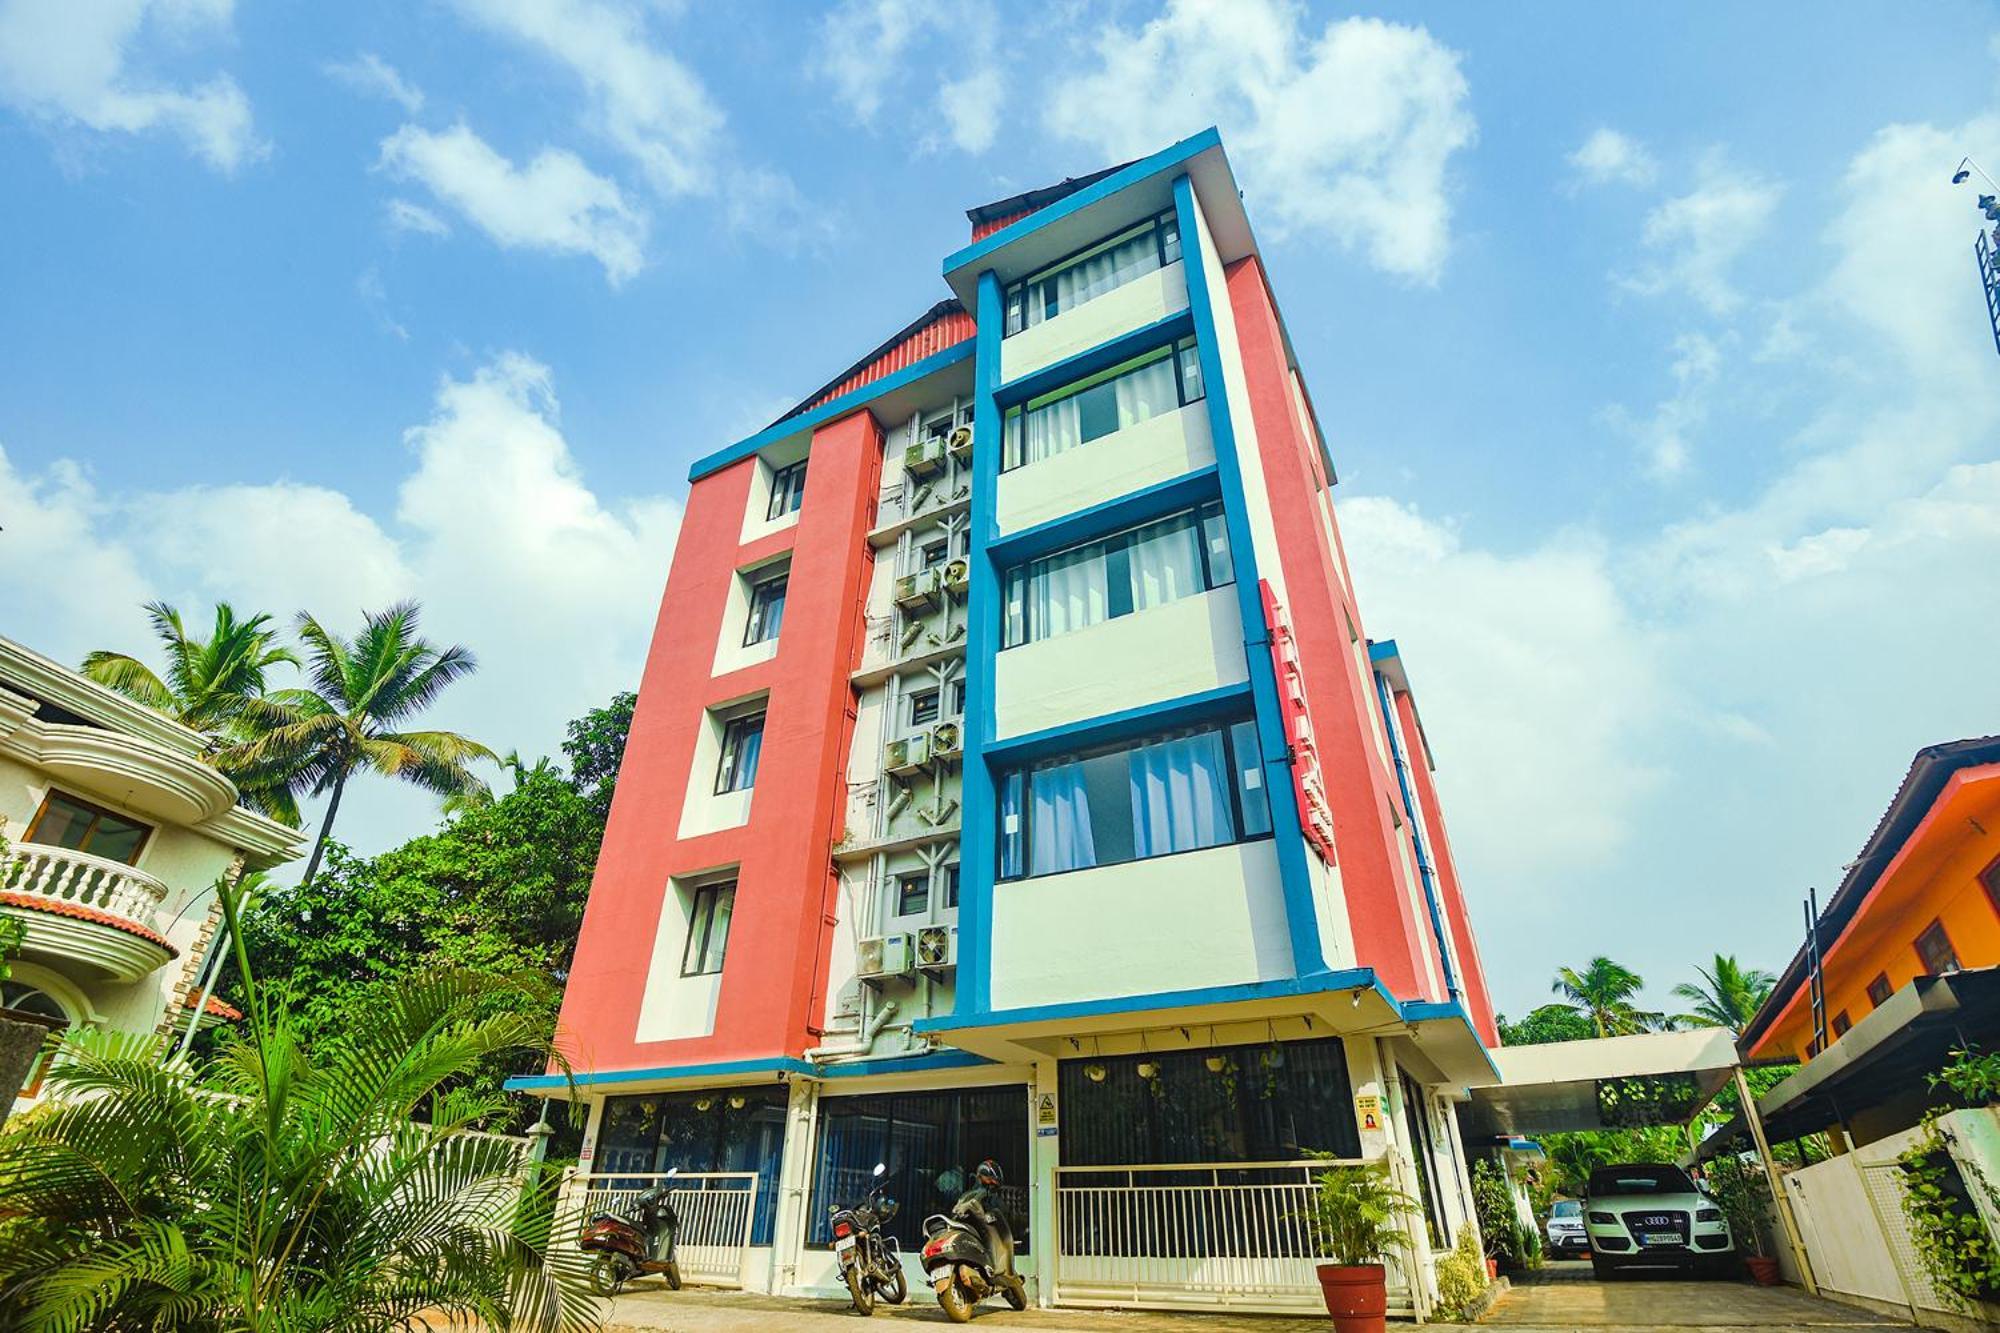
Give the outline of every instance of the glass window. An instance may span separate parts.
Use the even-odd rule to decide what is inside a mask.
[[[773,521],[801,508],[805,486],[807,463],[802,461],[773,470],[770,499],[767,509],[767,520]]]
[[[70,1015],[57,1001],[44,992],[16,981],[0,981],[0,1006],[57,1020],[67,1026],[71,1022]],[[50,1046],[46,1042],[30,1065],[20,1090],[19,1096],[30,1097],[38,1094],[52,1054]]]
[[[1189,385],[1181,370],[1182,358],[1175,347],[1164,347],[1008,410],[1006,419],[1003,471],[1045,459],[1201,399],[1200,375]],[[1185,340],[1179,347],[1192,348],[1192,340]]]
[[[1234,581],[1220,503],[1212,503],[1043,557],[1006,571],[1004,648],[1045,639],[1204,592]]]
[[[774,639],[778,636],[782,624],[789,577],[782,575],[759,583],[752,588],[748,624],[744,642],[746,646]]]
[[[925,545],[920,549],[919,569],[926,570],[935,568],[945,563],[948,558],[948,541],[942,540]]]
[[[756,1172],[751,1238],[752,1245],[771,1244],[777,1201],[777,1178],[784,1140],[788,1094],[785,1086],[774,1084],[608,1098],[602,1115],[594,1165],[600,1173],[663,1173],[676,1167],[683,1172]],[[700,1207],[681,1195],[675,1201],[683,1218]],[[654,1183],[639,1177],[616,1182],[637,1189]],[[743,1181],[708,1182],[714,1188],[744,1188]],[[704,1188],[690,1181],[687,1189]]]
[[[1852,1025],[1847,1010],[1842,1010],[1834,1015],[1830,1025],[1833,1037],[1837,1039],[1850,1030]]]
[[[684,952],[682,975],[693,976],[720,973],[723,965],[736,885],[731,882],[698,886],[694,891],[689,931]]]
[[[1988,897],[1989,903],[1995,908],[1996,912],[2000,912],[2000,858],[1996,858],[1993,862],[1986,866],[1979,877]]]
[[[951,681],[947,688],[949,700],[949,715],[953,717],[962,717],[965,711],[966,685],[963,679]]]
[[[940,909],[956,909],[959,901],[959,891],[960,869],[958,863],[951,863],[941,868],[939,903]]]
[[[1024,282],[1007,289],[1005,335],[1018,333],[1181,259],[1177,219],[1171,211],[1099,243]]]
[[[915,1253],[923,1243],[922,1222],[926,1216],[947,1211],[969,1184],[973,1167],[988,1157],[999,1163],[1003,1178],[995,1209],[1007,1219],[1020,1251],[1028,1252],[1028,1096],[1021,1086],[944,1091],[821,1097],[818,1107],[818,1134],[808,1244],[827,1245],[829,1207],[854,1204],[871,1186],[874,1165],[885,1164],[883,1185],[902,1207],[882,1230],[897,1239],[904,1253]]]
[[[1915,949],[1922,962],[1927,975],[1940,976],[1960,970],[1960,963],[1953,946],[1940,921],[1934,920],[1915,941]]]
[[[1879,974],[1868,984],[1867,995],[1873,1007],[1879,1007],[1889,999],[1893,992],[1891,984],[1885,974]]]
[[[730,719],[725,725],[715,790],[717,794],[748,789],[754,785],[760,755],[765,713],[761,711]]]
[[[912,693],[909,697],[909,716],[910,726],[914,728],[927,726],[937,720],[939,715],[940,693],[936,688]]]
[[[57,846],[128,864],[134,863],[151,830],[149,826],[57,791],[50,791],[24,836],[27,842]]]
[[[1053,759],[1003,774],[1000,783],[1000,876],[1004,879],[1064,872],[1231,843],[1269,834],[1270,818],[1261,779],[1251,784],[1236,765],[1235,750],[1250,743],[1243,764],[1255,764],[1254,736],[1234,725],[1212,725],[1078,755]]]
[[[1172,1163],[1286,1162],[1323,1150],[1349,1159],[1361,1155],[1348,1071],[1340,1038],[1061,1060],[1058,1071],[1065,1165],[1109,1166]],[[1084,1176],[1073,1184],[1119,1185],[1123,1179]],[[1220,1057],[1222,1069],[1210,1070],[1208,1060]]]
[[[914,872],[899,876],[897,880],[897,916],[911,916],[927,912],[929,900],[929,881],[928,872]]]

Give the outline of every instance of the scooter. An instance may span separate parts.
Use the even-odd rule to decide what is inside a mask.
[[[614,1296],[632,1279],[645,1274],[662,1274],[669,1290],[679,1290],[683,1284],[675,1253],[679,1219],[669,1200],[676,1168],[667,1173],[669,1178],[633,1199],[631,1215],[606,1210],[591,1217],[579,1237],[579,1248],[599,1254],[588,1275],[593,1290],[599,1295]]]
[[[857,1313],[871,1315],[879,1292],[890,1304],[901,1304],[907,1297],[907,1287],[896,1237],[881,1235],[878,1229],[894,1217],[899,1206],[896,1200],[883,1194],[879,1180],[887,1166],[878,1162],[871,1174],[877,1181],[854,1208],[829,1208],[833,1251]]]
[[[1018,1312],[1027,1306],[1025,1282],[1014,1270],[1014,1242],[1007,1219],[986,1202],[1003,1181],[999,1164],[988,1158],[975,1169],[973,1185],[962,1193],[948,1214],[931,1215],[923,1224],[927,1239],[922,1252],[922,1264],[945,1314],[954,1323],[969,1322],[975,1303],[997,1292]]]

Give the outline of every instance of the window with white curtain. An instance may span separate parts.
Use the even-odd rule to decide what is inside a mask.
[[[1204,393],[1195,342],[1189,337],[1173,345],[1156,348],[1143,355],[1009,409],[1005,417],[1003,471],[1043,460],[1201,399]]]
[[[1004,337],[1019,333],[1181,259],[1181,245],[1176,216],[1169,211],[1096,244],[1007,289]]]
[[[1220,502],[1212,502],[1011,568],[1005,575],[1005,619],[1003,649],[1048,638],[1233,583],[1233,567]]]
[[[1000,778],[999,876],[1002,880],[1065,872],[1267,837],[1272,828],[1254,721],[1244,720],[1206,725],[1044,761],[1003,773]]]

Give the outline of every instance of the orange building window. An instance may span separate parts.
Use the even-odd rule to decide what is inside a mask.
[[[1933,976],[1945,975],[1960,970],[1960,963],[1950,940],[1940,921],[1933,920],[1917,939],[1914,946],[1926,973]]]
[[[1889,999],[1894,991],[1885,973],[1879,973],[1868,985],[1866,992],[1872,1007],[1879,1007]]]
[[[1836,1013],[1831,1022],[1832,1035],[1836,1040],[1849,1031],[1852,1025],[1846,1009]]]
[[[1979,875],[1980,881],[1986,890],[1990,902],[1995,908],[1996,912],[2000,912],[2000,857],[1996,857]]]

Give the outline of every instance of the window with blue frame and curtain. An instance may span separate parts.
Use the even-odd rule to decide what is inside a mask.
[[[1023,1085],[850,1096],[823,1095],[818,1104],[818,1131],[807,1243],[830,1245],[829,1210],[853,1205],[873,1186],[875,1164],[884,1164],[883,1188],[901,1207],[884,1229],[909,1254],[921,1249],[923,1218],[949,1209],[968,1184],[973,1168],[989,1157],[1000,1165],[1004,1182],[998,1202],[1022,1252],[1028,1251],[1028,1096]]]
[[[999,773],[999,879],[1006,880],[1079,870],[1268,837],[1272,826],[1254,721],[1244,718],[1209,723],[1047,759]]]
[[[685,1172],[756,1172],[751,1244],[771,1244],[777,1199],[776,1184],[784,1137],[788,1091],[782,1084],[670,1092],[608,1098],[600,1124],[594,1166],[597,1174]],[[632,1187],[647,1183],[633,1178]]]
[[[1195,341],[1192,337],[1165,345],[1007,409],[1004,420],[1002,471],[1038,462],[1203,399],[1204,391]]]
[[[1220,501],[1214,501],[1017,564],[1005,572],[1003,649],[1051,638],[1233,584],[1234,570]]]

